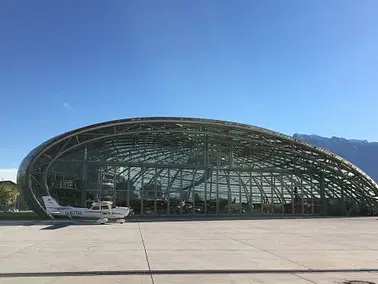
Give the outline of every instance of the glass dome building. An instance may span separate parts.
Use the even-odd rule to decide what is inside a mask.
[[[41,216],[47,216],[41,196],[52,195],[63,205],[88,206],[96,199],[109,200],[120,206],[130,206],[138,216],[168,216],[277,215],[332,215],[373,214],[378,202],[378,185],[367,175],[351,163],[332,153],[282,134],[258,127],[237,123],[205,119],[170,117],[156,117],[119,120],[97,124],[68,132],[48,140],[30,152],[20,165],[18,173],[18,185],[29,207]]]

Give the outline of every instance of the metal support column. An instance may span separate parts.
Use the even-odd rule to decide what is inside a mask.
[[[341,216],[345,216],[345,200],[344,189],[342,185],[341,188],[341,209],[342,213],[341,211]]]
[[[216,215],[219,215],[219,169],[217,169],[216,172]]]
[[[205,135],[204,140],[204,165],[206,169],[207,169],[209,162],[208,164],[209,158],[208,142],[208,135]]]
[[[195,214],[195,205],[196,207],[195,199],[196,195],[195,188],[195,179],[197,171],[195,170],[193,170],[192,175],[192,214]]]
[[[295,214],[295,206],[294,189],[295,185],[294,184],[293,175],[291,175],[291,184],[290,188],[291,194],[291,200],[292,210],[292,214]]]
[[[303,175],[301,175],[300,185],[301,187],[301,214],[304,214],[304,196],[303,181]]]
[[[180,172],[180,190],[179,197],[180,205],[179,203],[180,209],[180,215],[184,214],[183,213],[182,203],[182,199],[183,183],[183,169],[181,169]]]
[[[261,194],[260,192],[261,196],[261,214],[264,214],[264,195],[263,197],[264,193],[263,180],[263,174],[261,171],[260,176]]]
[[[157,172],[157,168],[155,168],[154,186],[154,213],[152,214],[157,215],[157,176],[158,176]]]
[[[274,192],[275,182],[275,178],[273,173],[270,173],[271,177],[271,213],[273,216],[274,212]]]
[[[140,168],[141,172],[141,191],[140,189],[141,197],[140,195],[141,203],[141,215],[144,215],[144,168],[142,167]]]
[[[167,197],[167,213],[169,216],[170,212],[170,187],[171,189],[170,180],[170,170],[169,167],[167,171],[168,181],[167,195],[166,199]]]
[[[205,198],[204,203],[204,214],[207,214],[207,178],[208,180],[207,173],[207,169],[206,167],[204,174],[204,200]]]
[[[284,214],[285,212],[285,206],[284,191],[283,177],[281,175],[280,179],[281,191],[281,213]]]
[[[311,200],[311,214],[314,215],[314,209],[315,211],[314,205],[314,201],[313,186],[313,177],[311,173],[310,175],[310,184]]]
[[[112,199],[114,206],[116,202],[116,194],[117,178],[117,168],[118,167],[114,166],[113,177],[113,194]]]
[[[227,206],[228,210],[227,210],[228,212],[226,213],[230,214],[231,212],[231,200],[232,198],[231,193],[230,176],[230,171],[224,171],[225,177],[226,175],[227,189],[227,197],[228,201]]]
[[[243,213],[242,198],[242,192],[241,187],[242,189],[242,184],[241,173],[239,173],[239,197],[240,211],[240,215],[244,214]]]
[[[207,185],[208,177],[207,175],[209,167],[209,160],[208,141],[208,135],[205,135],[204,140],[204,168],[205,166],[204,173],[204,210],[204,214],[207,214]]]
[[[220,157],[220,151],[219,147],[220,147],[219,145],[216,151],[217,168],[216,179],[216,215],[219,215],[219,169],[221,168]]]
[[[98,169],[97,176],[97,181],[98,199],[102,200],[102,169],[101,167],[99,171]]]
[[[128,172],[127,177],[128,175],[127,188],[127,206],[130,207],[130,199],[131,193],[130,195],[131,188],[130,173],[130,167],[128,167]]]
[[[83,186],[81,189],[81,205],[82,207],[86,207],[87,203],[87,199],[86,195],[88,184],[88,179],[87,174],[88,170],[87,157],[87,145],[85,145],[84,154],[83,173]]]
[[[213,173],[210,177],[210,186],[209,195],[209,199],[210,201],[212,196],[213,182]]]
[[[325,191],[325,176],[323,171],[321,171],[320,174],[320,179],[319,183],[320,187],[321,207],[321,214],[322,216],[326,216],[326,206]]]
[[[253,213],[254,212],[253,205],[253,194],[252,179],[252,172],[249,173],[250,187],[250,213]]]

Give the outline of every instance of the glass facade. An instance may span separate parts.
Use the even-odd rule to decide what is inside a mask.
[[[293,177],[280,173],[259,173],[240,170],[218,169],[207,170],[203,169],[178,168],[164,167],[164,165],[152,167],[147,166],[133,167],[114,165],[97,165],[72,162],[58,162],[48,174],[49,193],[64,205],[85,206],[89,207],[92,202],[98,199],[113,201],[118,206],[128,206],[134,209],[135,214],[146,215],[174,215],[199,214],[320,214],[320,208],[316,201],[318,185],[317,180],[312,180],[311,188],[311,177],[305,175],[301,177]]]
[[[19,183],[29,201],[29,206],[38,213],[45,214],[40,197],[49,193],[63,205],[82,206],[89,207],[93,201],[99,199],[112,201],[118,206],[130,206],[136,215],[146,216],[219,215],[272,215],[277,214],[320,215],[344,215],[364,211],[373,212],[377,205],[378,186],[367,176],[352,165],[329,153],[285,136],[259,128],[217,121],[179,118],[157,118],[111,122],[70,132],[48,141],[31,152],[21,165],[19,171]]]

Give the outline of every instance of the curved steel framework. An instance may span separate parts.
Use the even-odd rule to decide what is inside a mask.
[[[79,129],[63,134],[43,143],[29,154],[21,163],[18,174],[18,183],[29,206],[40,215],[46,215],[40,196],[50,194],[63,204],[84,206],[98,198],[113,200],[116,204],[131,206],[136,214],[147,215],[224,214],[276,214],[343,215],[352,212],[373,212],[378,202],[378,185],[362,171],[342,158],[324,150],[282,134],[254,126],[214,120],[186,118],[139,118],[107,122]]]

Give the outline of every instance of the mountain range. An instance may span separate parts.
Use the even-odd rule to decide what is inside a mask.
[[[349,161],[358,167],[366,173],[378,183],[378,142],[369,142],[366,140],[348,139],[336,137],[327,138],[316,135],[312,135],[300,134],[297,133],[292,136],[295,138],[309,143],[330,151],[336,154]]]

